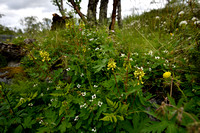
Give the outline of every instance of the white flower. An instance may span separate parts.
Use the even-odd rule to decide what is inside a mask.
[[[95,126],[92,130],[92,132],[96,132],[96,128]]]
[[[29,103],[28,106],[33,106],[33,104],[31,103]]]
[[[195,25],[199,25],[200,24],[200,20],[194,22]]]
[[[33,87],[35,87],[39,84],[34,84]]]
[[[89,102],[93,102],[93,100],[89,100]]]
[[[138,56],[138,53],[136,52],[132,54],[134,54],[134,55]]]
[[[86,96],[86,92],[82,92],[81,94],[82,96]]]
[[[110,31],[114,33],[116,31],[112,30]]]
[[[168,51],[166,50],[164,50],[163,53],[168,53]]]
[[[92,97],[92,99],[96,99],[96,95],[95,93]]]
[[[43,120],[40,120],[39,124],[42,124],[43,122]]]
[[[47,92],[49,89],[50,88],[47,88]]]
[[[122,54],[122,52],[120,57],[125,57],[125,54]]]
[[[79,116],[76,116],[74,120],[75,121],[77,121],[79,118]]]
[[[160,19],[160,17],[158,16],[156,16],[155,19]]]
[[[98,106],[101,107],[103,103],[104,102],[98,101]]]
[[[84,75],[82,72],[80,76],[83,77]]]
[[[84,107],[83,105],[80,105],[80,109]]]
[[[149,68],[149,72],[150,71],[153,69]]]
[[[148,53],[148,55],[153,55],[153,51],[150,50]]]
[[[49,100],[52,102],[55,100],[53,99]]]
[[[98,48],[98,46],[95,50],[95,51],[100,49]]]
[[[66,71],[70,71],[70,68],[67,68]]]
[[[94,84],[94,88],[97,88],[99,86],[95,85]]]
[[[197,21],[199,19],[195,17],[194,18],[193,16],[192,21]]]
[[[44,96],[43,92],[42,94],[41,92],[41,96]]]
[[[25,99],[21,97],[20,100],[21,101]]]
[[[90,40],[89,38],[89,41],[93,41],[94,39],[95,38],[91,38]]]
[[[133,61],[133,59],[131,58],[128,60]]]
[[[85,103],[82,105],[80,105],[80,109],[84,107],[85,108],[87,108],[87,104]]]
[[[173,63],[172,66],[174,69],[176,67]]]
[[[169,61],[167,60],[164,61],[167,63],[169,63]]]
[[[79,84],[78,83],[77,88],[80,88],[82,86]]]
[[[160,59],[160,57],[159,56],[155,56],[155,59]]]
[[[181,21],[179,24],[179,26],[186,25],[187,25],[187,21]]]
[[[184,11],[180,11],[178,15],[183,15],[184,13]]]

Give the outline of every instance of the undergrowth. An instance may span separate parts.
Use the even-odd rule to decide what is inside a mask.
[[[0,102],[1,106],[0,110],[0,132],[103,132],[128,132],[135,133],[166,132],[171,133],[182,132],[196,133],[200,131],[200,107],[199,60],[200,31],[198,22],[200,17],[192,12],[190,7],[179,6],[173,11],[168,7],[159,10],[146,13],[140,16],[131,16],[124,19],[125,27],[121,30],[118,29],[112,32],[105,28],[87,29],[83,25],[79,26],[67,24],[67,28],[62,30],[52,31],[44,31],[38,33],[37,41],[32,44],[26,45],[22,44],[27,51],[27,55],[21,60],[21,65],[24,69],[26,75],[15,75],[11,85],[1,83],[0,88],[1,97]],[[19,37],[14,42],[20,42],[23,37]],[[169,16],[175,19],[169,19]]]

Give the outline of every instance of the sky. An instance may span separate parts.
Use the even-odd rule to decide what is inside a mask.
[[[0,14],[4,14],[4,15],[0,20],[0,24],[9,27],[13,28],[15,27],[20,28],[20,19],[23,19],[24,17],[37,16],[38,20],[38,21],[42,21],[43,18],[47,18],[52,19],[52,14],[55,13],[59,14],[58,8],[52,4],[51,0],[0,0]],[[166,0],[121,0],[122,8],[122,15],[123,17],[134,14],[133,13],[133,12],[136,14],[141,13],[148,10],[157,8],[164,7]],[[81,5],[81,12],[85,14],[87,14],[87,10],[88,0],[82,0]],[[113,0],[108,0],[110,1],[108,5],[108,17],[110,16],[112,12],[112,8]],[[71,12],[72,8],[66,4],[64,4],[64,8],[68,9],[66,10]],[[97,17],[99,10],[100,2],[99,2],[97,10]],[[64,2],[66,1],[68,0],[64,0]]]

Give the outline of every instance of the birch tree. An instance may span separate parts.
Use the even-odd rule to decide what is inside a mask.
[[[99,23],[102,25],[103,23],[103,25],[107,25],[108,21],[107,16],[108,4],[109,0],[101,0],[100,7],[99,19]]]

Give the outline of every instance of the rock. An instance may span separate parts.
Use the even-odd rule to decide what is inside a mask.
[[[24,49],[21,47],[15,44],[8,44],[0,42],[0,54],[6,58],[7,62],[14,61],[20,61],[21,58],[24,57],[26,52],[25,49]]]

